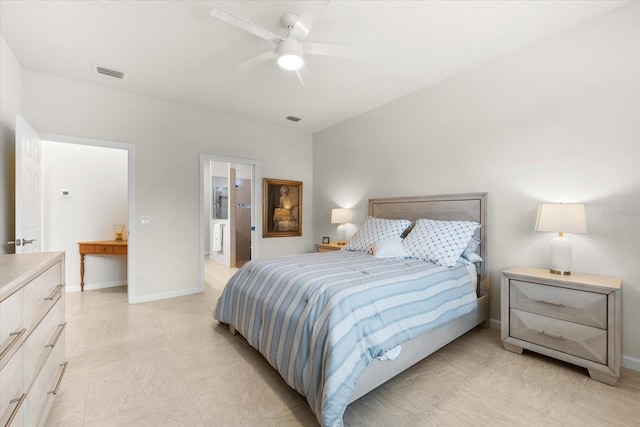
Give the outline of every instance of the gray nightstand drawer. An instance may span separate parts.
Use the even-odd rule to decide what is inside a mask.
[[[515,280],[510,280],[510,307],[542,315],[605,329],[607,328],[607,295],[551,286]]]
[[[543,316],[514,309],[510,309],[510,336],[589,360],[603,364],[607,364],[607,331],[605,330]]]

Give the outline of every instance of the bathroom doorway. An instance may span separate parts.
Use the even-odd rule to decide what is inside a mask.
[[[255,184],[258,166],[258,162],[251,160],[230,158],[201,154],[201,181],[202,185],[201,198],[201,248],[203,268],[205,257],[229,268],[238,268],[248,261],[256,257],[256,202],[259,190]]]

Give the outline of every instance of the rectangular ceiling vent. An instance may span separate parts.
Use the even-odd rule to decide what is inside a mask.
[[[124,72],[96,65],[95,70],[98,74],[102,74],[108,76],[120,79],[124,79],[125,75],[125,73]]]
[[[286,120],[289,120],[293,122],[298,122],[302,119],[297,117],[292,116],[288,116],[287,118],[286,116]]]

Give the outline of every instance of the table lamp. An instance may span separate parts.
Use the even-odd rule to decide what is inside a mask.
[[[337,245],[346,245],[345,229],[344,224],[350,222],[352,218],[351,213],[349,209],[340,208],[332,209],[331,216],[331,224],[339,224],[337,228]]]
[[[563,233],[586,233],[586,220],[585,207],[583,204],[563,203],[542,203],[539,206],[535,230],[549,232],[557,232],[558,236],[554,237],[551,242],[550,249],[551,267],[549,272],[562,275],[569,275],[572,261],[572,246],[570,241]]]

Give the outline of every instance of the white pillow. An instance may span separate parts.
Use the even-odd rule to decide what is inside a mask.
[[[444,266],[454,266],[473,237],[476,230],[480,227],[479,223],[471,221],[441,221],[426,219],[419,219],[413,229],[404,240],[403,245],[411,257],[435,263]]]
[[[474,263],[483,262],[483,260],[481,256],[476,253],[471,253],[469,257],[465,257],[464,255],[459,258],[459,261],[464,264],[470,264]]]
[[[375,242],[388,239],[400,237],[404,230],[411,225],[411,221],[407,220],[397,220],[369,217],[356,233],[351,240],[345,247],[345,250],[365,252],[369,254],[373,254],[373,246]]]
[[[388,239],[375,242],[373,248],[373,255],[378,258],[403,258],[407,256],[404,248],[402,242],[403,239],[398,237],[399,238]]]
[[[479,262],[483,262],[483,260],[481,256],[476,253],[471,253],[469,256],[468,260],[473,263]]]

